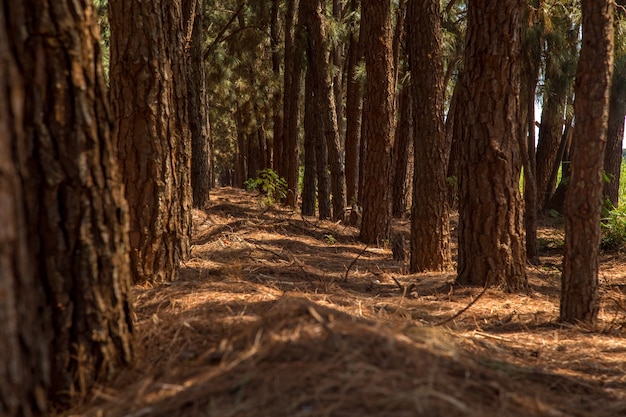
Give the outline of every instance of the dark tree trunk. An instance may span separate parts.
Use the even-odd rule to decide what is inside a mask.
[[[355,204],[359,199],[358,193],[359,175],[359,165],[362,105],[362,88],[361,83],[357,78],[356,72],[358,63],[361,61],[362,55],[358,34],[356,29],[352,28],[348,47],[346,93],[346,128],[345,151],[345,166],[347,203],[351,205]],[[350,6],[352,12],[358,9],[358,1],[351,0]]]
[[[344,159],[340,141],[334,95],[329,67],[329,49],[324,12],[325,8],[323,0],[302,0],[301,15],[302,22],[307,31],[309,45],[307,49],[309,55],[310,70],[314,73],[316,90],[315,94],[319,101],[319,107],[321,111],[328,154],[328,162],[330,166],[333,214],[333,219],[339,219],[343,217],[346,203]]]
[[[115,120],[114,141],[117,146],[130,213],[130,242],[132,273],[135,282],[153,282],[170,281],[176,278],[180,261],[188,257],[191,226],[191,151],[188,121],[184,31],[180,1],[171,0],[144,3],[109,0],[109,14],[111,29],[111,99]]]
[[[366,91],[367,98],[363,111],[363,139],[366,144],[363,177],[363,192],[362,197],[363,215],[359,239],[365,243],[379,243],[390,239],[391,225],[391,148],[393,141],[395,115],[394,110],[395,93],[392,43],[391,10],[390,2],[380,2],[368,0],[363,2],[362,11],[362,35],[366,36],[360,40],[364,42],[365,60],[367,70]]]
[[[523,205],[519,189],[521,162],[519,154],[519,107],[522,19],[525,0],[504,0],[496,3],[486,0],[472,0],[468,6],[468,20],[465,65],[461,80],[460,113],[455,128],[459,128],[459,232],[458,283],[486,286],[504,284],[508,291],[518,291],[527,287],[523,219]]]
[[[315,78],[311,70],[307,70],[305,78],[305,97],[304,120],[304,173],[301,211],[303,215],[310,216],[315,215],[316,190],[316,153],[315,153],[318,136],[323,136],[323,126],[319,117],[319,110],[317,106],[317,101],[314,93],[315,89]]]
[[[602,191],[603,187],[602,172],[608,124],[610,87],[613,69],[613,16],[614,2],[610,0],[582,0],[582,46],[576,76],[574,111],[576,120],[572,141],[572,165],[569,186],[565,199],[565,251],[563,267],[560,315],[560,320],[572,323],[581,322],[594,323],[598,313],[598,259],[600,239],[600,220]]]
[[[622,144],[624,136],[624,123],[626,115],[626,63],[621,61],[614,71],[612,84],[608,123],[607,143],[604,161],[604,170],[610,182],[604,184],[604,189],[603,194],[611,203],[614,207],[618,207],[619,203],[619,191],[622,157]]]
[[[411,248],[410,271],[420,272],[428,270],[446,270],[451,264],[448,195],[446,181],[446,173],[449,151],[449,145],[446,140],[444,120],[443,57],[439,0],[410,0],[407,11],[409,56],[412,80],[414,127],[414,154],[415,162],[413,188],[413,202],[411,212]]]
[[[282,92],[279,87],[274,93],[273,102],[273,140],[272,145],[273,153],[272,166],[275,172],[284,172],[281,165],[281,160],[283,144],[283,111]],[[272,69],[277,80],[280,78],[280,55],[279,51],[280,37],[279,17],[280,15],[279,0],[272,0],[270,23],[270,43],[272,50]]]
[[[290,207],[295,208],[297,203],[299,164],[299,119],[300,113],[299,104],[301,85],[301,77],[302,67],[301,48],[296,38],[296,15],[298,0],[288,0],[287,5],[285,32],[284,71],[284,97],[283,101],[284,109],[283,113],[284,117],[283,126],[282,160],[280,164],[282,168],[280,175],[286,178],[288,190],[286,204]],[[312,0],[301,0],[304,2]]]
[[[393,150],[392,166],[394,171],[392,189],[392,213],[394,217],[402,217],[406,212],[410,204],[408,196],[412,196],[410,184],[414,182],[409,179],[407,173],[412,176],[412,172],[408,173],[409,167],[414,159],[413,150],[413,107],[410,80],[407,80],[400,92],[398,99],[399,116],[396,128],[395,139]]]
[[[27,0],[5,3],[0,9],[0,172],[0,292],[2,296],[0,303],[0,416],[48,415],[51,408],[67,406],[70,402],[83,400],[96,382],[104,382],[132,360],[130,286],[130,261],[128,255],[128,213],[111,135],[111,118],[106,95],[94,6],[60,1]]]

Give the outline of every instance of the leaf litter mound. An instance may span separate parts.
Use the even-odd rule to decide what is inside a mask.
[[[625,256],[618,252],[603,255],[601,273],[602,308],[598,325],[592,328],[557,324],[562,231],[551,218],[540,230],[542,246],[541,267],[529,267],[530,291],[526,294],[505,294],[501,290],[454,286],[454,272],[408,274],[406,262],[393,257],[387,241],[368,248],[357,241],[358,230],[340,223],[319,221],[276,206],[264,207],[256,195],[227,187],[214,190],[210,207],[194,213],[193,257],[184,264],[178,280],[160,285],[135,287],[136,362],[113,381],[94,390],[92,398],[64,415],[111,416],[584,416],[626,416]],[[394,234],[408,236],[408,219],[394,221]]]

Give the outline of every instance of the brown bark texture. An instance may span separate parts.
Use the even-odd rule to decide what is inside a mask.
[[[116,123],[114,138],[122,168],[126,194],[130,211],[130,238],[132,273],[135,282],[161,282],[176,279],[180,260],[188,258],[191,223],[191,142],[188,122],[186,64],[184,53],[185,37],[180,0],[142,3],[112,0],[108,3],[111,28],[111,101]]]
[[[613,68],[613,14],[614,2],[610,0],[582,0],[582,20],[583,32],[581,51],[576,76],[574,111],[575,121],[571,152],[571,175],[565,199],[565,252],[563,265],[560,320],[566,322],[595,322],[598,312],[598,260],[600,237],[600,218],[603,183],[602,174],[608,124],[610,90]]]
[[[46,415],[47,403],[60,408],[85,397],[94,384],[111,377],[132,359],[131,333],[130,268],[128,253],[128,213],[111,136],[111,117],[107,102],[95,9],[91,2],[29,0],[0,6],[0,56],[3,87],[0,97],[0,187],[1,243],[11,242],[11,246],[0,245],[0,285],[11,294],[11,301],[0,308],[3,319],[0,362],[0,415]]]
[[[393,141],[395,115],[394,110],[395,92],[392,41],[391,8],[390,3],[370,0],[364,0],[362,4],[362,15],[363,37],[367,73],[366,86],[367,99],[363,108],[364,140],[367,144],[364,161],[363,182],[364,186],[362,199],[363,213],[360,235],[360,240],[365,243],[381,243],[390,238],[392,193],[391,180],[391,148]]]
[[[474,0],[468,4],[468,22],[464,72],[461,78],[460,109],[454,128],[459,130],[459,247],[457,279],[459,283],[485,286],[503,284],[509,292],[526,288],[526,261],[524,244],[523,205],[519,189],[521,162],[519,154],[518,137],[522,18],[525,0],[506,0],[495,3],[487,0]]]
[[[414,130],[414,155],[415,161],[411,215],[411,251],[410,270],[415,273],[429,270],[445,270],[451,266],[450,236],[448,196],[446,175],[450,144],[446,141],[444,118],[444,89],[443,82],[444,72],[439,0],[410,0],[407,11],[409,56],[412,79]]]

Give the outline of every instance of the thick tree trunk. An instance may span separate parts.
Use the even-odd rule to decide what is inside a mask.
[[[189,123],[191,138],[191,179],[193,199],[193,206],[200,208],[205,206],[209,201],[209,196],[211,185],[211,158],[208,117],[206,109],[206,88],[203,58],[203,34],[204,0],[184,0],[184,16],[186,20],[186,48],[188,64],[187,68],[189,113]]]
[[[362,33],[366,36],[360,40],[364,42],[365,60],[367,70],[366,91],[367,98],[363,111],[363,139],[367,145],[364,162],[362,203],[363,215],[359,239],[365,243],[380,243],[390,239],[391,227],[391,205],[392,201],[391,184],[391,148],[393,141],[395,115],[394,110],[395,95],[391,19],[391,6],[389,2],[366,0],[362,6]]]
[[[459,183],[459,232],[458,283],[488,286],[503,283],[509,292],[526,288],[526,261],[524,244],[523,205],[519,190],[521,167],[518,142],[519,134],[519,107],[522,19],[525,0],[504,0],[496,3],[485,0],[474,0],[468,4],[467,42],[459,105],[462,109],[455,127],[459,129],[460,150]]]
[[[415,162],[413,188],[413,201],[411,213],[411,250],[410,271],[419,272],[429,270],[446,270],[451,264],[448,194],[446,180],[446,173],[449,151],[449,145],[446,140],[444,120],[443,57],[439,0],[410,0],[408,6],[408,42],[412,80],[414,127],[414,154]]]
[[[563,263],[560,320],[571,323],[580,322],[592,323],[596,320],[598,312],[598,259],[600,236],[599,228],[603,182],[602,172],[608,124],[610,87],[613,69],[613,24],[614,2],[610,0],[582,0],[583,33],[581,52],[576,75],[575,98],[575,121],[571,155],[572,167],[568,191],[565,200],[565,254]]]
[[[188,257],[191,224],[190,137],[187,116],[187,94],[184,52],[185,43],[181,5],[177,0],[144,3],[110,0],[109,13],[111,28],[111,99],[116,121],[114,140],[118,148],[130,213],[130,241],[133,278],[135,282],[153,282],[170,281],[176,278],[180,260]]]
[[[130,263],[128,255],[128,213],[111,136],[111,118],[106,97],[94,5],[56,1],[26,0],[4,4],[0,9],[0,129],[0,286],[3,296],[0,305],[0,353],[0,414],[4,416],[47,415],[47,402],[58,408],[84,398],[94,384],[110,378],[132,360],[130,288]]]

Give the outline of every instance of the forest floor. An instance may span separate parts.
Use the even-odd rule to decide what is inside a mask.
[[[112,416],[395,416],[626,416],[626,254],[619,251],[601,254],[600,289],[602,304],[598,325],[589,327],[558,324],[561,261],[564,237],[562,221],[542,218],[540,227],[541,265],[528,267],[529,293],[509,294],[497,288],[487,290],[472,306],[450,321],[482,292],[482,288],[454,286],[455,272],[407,274],[405,262],[394,260],[387,244],[366,247],[357,241],[358,229],[342,224],[308,218],[279,206],[264,207],[256,194],[229,188],[213,189],[209,208],[195,211],[192,257],[184,265],[177,281],[156,286],[135,286],[136,363],[108,385],[97,388],[91,401],[63,415]],[[409,219],[395,220],[394,233],[409,236]]]

